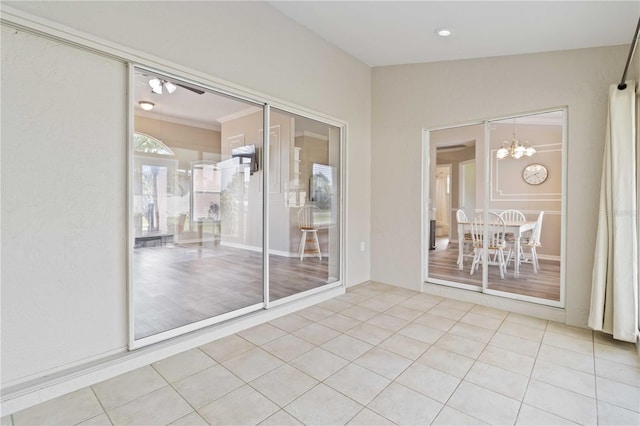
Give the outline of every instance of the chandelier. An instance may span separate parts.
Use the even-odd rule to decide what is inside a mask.
[[[536,153],[535,149],[529,145],[528,141],[521,142],[519,139],[516,139],[516,135],[514,130],[512,142],[504,141],[502,146],[496,153],[496,159],[503,159],[509,156],[514,159],[518,159],[524,156],[530,157]]]

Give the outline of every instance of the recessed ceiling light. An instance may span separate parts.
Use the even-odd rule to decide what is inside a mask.
[[[447,37],[451,35],[452,35],[453,31],[451,29],[447,28],[439,28],[434,31],[434,33],[437,35],[441,37]]]
[[[139,104],[142,109],[146,111],[149,111],[153,109],[154,105],[154,103],[147,101],[140,101]]]

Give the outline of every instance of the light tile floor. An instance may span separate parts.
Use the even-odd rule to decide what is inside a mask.
[[[463,302],[428,295],[371,282],[349,290],[347,294],[78,391],[3,418],[3,425],[168,425],[294,425],[483,424],[554,425],[571,424],[640,425],[640,364],[634,345],[618,342],[603,334]]]

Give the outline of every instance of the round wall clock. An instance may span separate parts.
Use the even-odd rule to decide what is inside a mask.
[[[526,166],[522,173],[523,180],[527,183],[531,185],[537,185],[541,184],[546,181],[548,176],[548,172],[547,168],[543,165],[534,163]]]

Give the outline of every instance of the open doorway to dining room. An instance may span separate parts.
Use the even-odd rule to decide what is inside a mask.
[[[564,306],[563,275],[565,159],[565,109],[518,115],[460,126],[425,131],[426,174],[425,186],[425,218],[427,222],[425,241],[436,241],[425,249],[425,283],[445,285],[558,307]]]
[[[451,164],[437,165],[436,172],[435,210],[435,233],[436,249],[443,249],[448,243],[450,239],[451,221]]]

